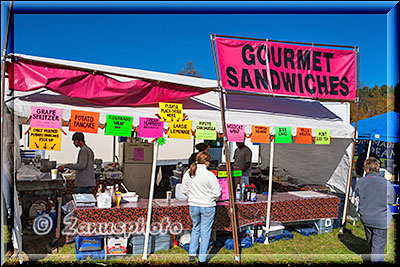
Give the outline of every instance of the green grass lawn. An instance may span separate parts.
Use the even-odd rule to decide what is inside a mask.
[[[354,227],[349,221],[344,232],[340,234],[339,229],[335,229],[330,233],[321,234],[314,236],[305,237],[295,232],[293,239],[276,241],[267,245],[258,243],[255,243],[252,248],[241,249],[241,264],[283,264],[287,265],[292,264],[299,264],[306,265],[318,263],[327,264],[327,263],[344,264],[359,264],[363,263],[362,254],[368,254],[368,246],[365,239],[364,229],[361,223],[358,221]],[[127,256],[119,258],[109,259],[106,261],[96,261],[97,264],[107,263],[107,265],[123,265],[127,264],[132,265],[165,265],[188,264],[188,254],[183,248],[173,248],[166,251],[160,251],[153,254],[150,254],[147,261],[142,260],[140,255]],[[57,254],[50,254],[37,262],[46,265],[50,263],[66,264],[75,262],[74,243],[72,244],[66,244],[60,248]],[[396,251],[396,221],[393,219],[388,232],[388,240],[386,251],[385,262],[394,264],[397,258]],[[233,250],[227,250],[223,247],[212,256],[210,263],[235,265]],[[9,259],[8,264],[16,263],[16,259]],[[89,263],[87,261],[79,263]]]

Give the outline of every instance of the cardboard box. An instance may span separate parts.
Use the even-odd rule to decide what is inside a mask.
[[[106,251],[107,255],[125,255],[127,254],[127,250],[128,238],[125,238],[121,236],[109,236],[111,237],[107,237]]]

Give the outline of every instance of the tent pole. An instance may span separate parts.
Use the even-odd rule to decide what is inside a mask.
[[[155,144],[153,148],[153,157],[152,172],[151,176],[150,189],[148,203],[148,208],[146,225],[145,234],[144,249],[142,257],[145,261],[148,257],[147,250],[148,252],[148,248],[150,229],[151,218],[152,208],[152,204],[154,192],[154,188],[156,172],[156,165],[158,154],[158,146],[159,146],[157,142],[155,142]]]
[[[223,97],[222,93],[220,93],[221,118],[222,120],[223,136],[225,153],[226,167],[228,178],[228,184],[229,198],[231,218],[232,233],[233,235],[234,247],[235,261],[240,263],[240,255],[238,241],[238,230],[236,218],[236,210],[235,210],[233,181],[230,160],[230,155],[227,138],[226,128],[225,113],[225,109]]]
[[[272,180],[273,172],[274,152],[274,138],[272,138],[270,146],[270,153],[269,172],[268,191],[268,199],[267,210],[266,227],[266,231],[264,244],[268,244],[268,240],[270,224],[270,215],[272,196]]]
[[[4,111],[5,107],[4,103],[5,97],[5,84],[6,62],[6,57],[12,17],[13,1],[10,1],[8,13],[6,29],[3,49],[2,53],[1,64],[1,130],[0,128],[1,147],[5,149],[4,137],[5,113]],[[14,214],[14,229],[17,241],[18,247],[18,252],[19,262],[21,265],[23,261],[22,252],[22,241],[21,230],[22,230],[20,218],[18,211],[18,197],[16,191],[15,181],[15,177],[13,174],[14,198],[14,212],[11,214]],[[0,200],[1,206],[0,211],[1,209],[1,229],[3,229],[3,203],[4,199],[3,194],[3,179],[6,179],[3,175],[4,171],[3,164],[3,151],[0,156],[1,172],[1,182],[0,186],[1,194]],[[3,243],[3,236],[1,239],[2,241],[0,245],[1,261],[1,266],[4,263],[5,247]]]
[[[341,226],[339,232],[342,233],[344,232],[348,210],[348,206],[350,190],[351,186],[352,178],[352,172],[354,164],[354,160],[353,160],[355,152],[355,146],[357,135],[357,130],[359,111],[359,83],[360,85],[359,78],[359,69],[360,61],[359,52],[359,48],[357,46],[357,82],[356,95],[357,93],[356,102],[356,108],[355,123],[355,127],[352,145],[353,143],[352,153],[350,159],[351,163],[350,166],[346,192],[345,197],[345,201],[342,220]]]
[[[116,136],[113,136],[113,149],[112,162],[115,163],[116,148]]]
[[[226,128],[225,113],[225,106],[220,78],[218,70],[215,51],[214,40],[215,35],[210,35],[210,37],[212,48],[215,66],[216,73],[218,82],[220,109],[221,118],[222,124],[223,136],[224,148],[226,163],[226,167],[228,179],[229,202],[230,206],[231,223],[234,249],[235,261],[239,263],[240,261],[240,254],[238,240],[238,230],[236,216],[234,192],[232,175],[230,161],[230,156],[227,138]]]
[[[369,140],[368,144],[368,148],[367,152],[366,159],[368,159],[370,155],[370,152],[372,140]],[[363,171],[363,175],[364,177],[366,173],[365,172],[365,168]]]

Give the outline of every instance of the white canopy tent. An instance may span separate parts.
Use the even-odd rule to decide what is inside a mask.
[[[346,188],[351,161],[352,141],[354,130],[352,126],[344,122],[317,101],[261,96],[256,96],[228,94],[224,95],[226,102],[226,123],[245,124],[245,132],[250,134],[252,125],[271,126],[271,134],[274,134],[274,126],[287,126],[292,128],[292,134],[295,135],[297,127],[304,127],[311,128],[315,137],[315,129],[329,129],[332,139],[331,145],[276,144],[274,165],[285,169],[301,183],[318,184],[326,184],[332,187],[335,191],[346,192]],[[157,105],[134,107],[107,107],[96,105],[84,100],[64,96],[45,90],[34,92],[14,92],[14,96],[6,99],[7,106],[12,110],[21,123],[29,117],[32,106],[59,108],[63,109],[63,120],[69,120],[71,110],[81,110],[99,112],[101,124],[105,122],[107,114],[134,116],[134,126],[139,121],[139,117],[153,117],[160,111]],[[96,70],[113,74],[107,74],[120,81],[128,81],[134,78],[153,81],[158,81],[205,89],[211,89],[216,88],[217,82],[212,80],[155,72],[122,68],[93,64],[20,55],[18,56],[44,63],[58,64],[62,66],[70,66],[87,70]],[[219,97],[216,92],[207,92],[207,93],[178,102],[183,104],[184,113],[188,115],[190,120],[217,121],[217,131],[222,132],[221,115],[219,109]],[[269,144],[262,144],[260,150],[263,168],[267,168],[270,161]],[[166,145],[160,148],[160,156],[163,149],[172,149]],[[192,143],[186,143],[190,148]],[[168,139],[166,144],[171,143]],[[194,122],[192,128],[196,127]]]

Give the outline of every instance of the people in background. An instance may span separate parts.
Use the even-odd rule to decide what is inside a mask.
[[[366,175],[357,182],[355,190],[356,197],[359,197],[359,211],[361,222],[363,223],[366,237],[368,243],[371,251],[371,262],[384,262],[384,251],[387,240],[387,233],[389,225],[392,219],[392,215],[388,205],[394,204],[396,201],[396,194],[393,187],[390,182],[383,177],[379,175],[380,161],[373,157],[371,157],[364,161],[364,167]]]
[[[208,144],[204,143],[199,143],[198,145],[197,143],[195,147],[198,152],[193,152],[188,161],[188,166],[190,167],[192,163],[194,163],[196,159],[196,157],[199,152],[204,152],[202,151],[209,152],[210,146]]]
[[[240,184],[245,183],[245,185],[249,185],[249,180],[250,172],[251,168],[252,152],[247,146],[245,146],[244,142],[236,142],[237,148],[234,153],[234,163],[238,165],[242,171],[242,177],[240,178]],[[235,180],[235,184],[238,184],[239,182]]]
[[[184,174],[182,184],[183,186],[182,193],[186,195],[188,199],[189,210],[193,225],[191,235],[189,250],[189,261],[194,262],[199,246],[199,236],[201,239],[198,259],[200,263],[205,263],[207,259],[207,250],[208,250],[212,227],[214,220],[216,202],[219,198],[222,190],[215,175],[211,172],[207,170],[211,157],[208,152],[199,152],[194,163],[190,164],[190,169]]]
[[[367,156],[368,149],[368,145],[366,142],[363,146],[363,153],[358,156],[355,167],[356,173],[356,174],[360,176],[364,176],[364,161],[366,160]],[[373,157],[379,160],[379,156],[376,154],[372,152],[370,152],[369,157]]]
[[[80,150],[78,154],[77,163],[65,164],[58,167],[58,170],[62,171],[66,168],[76,170],[75,182],[74,191],[75,194],[82,193],[92,193],[96,183],[94,171],[94,154],[91,148],[86,145],[85,141],[84,134],[80,132],[75,132],[72,137],[73,144],[78,148],[79,146]]]

